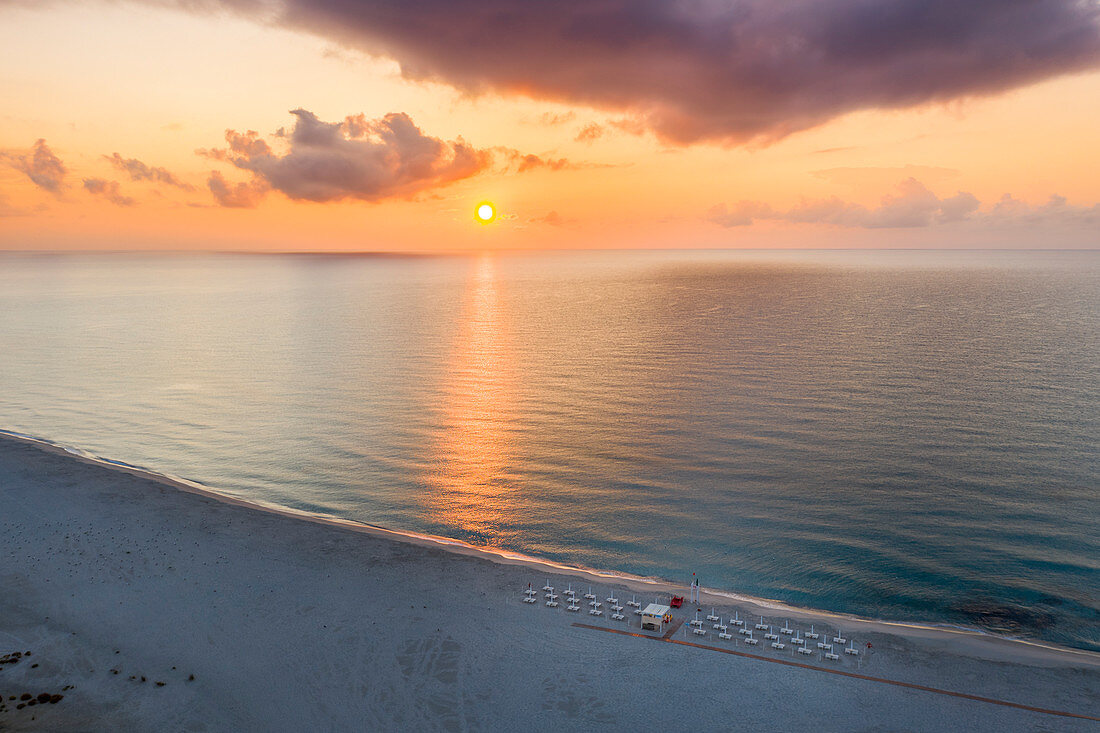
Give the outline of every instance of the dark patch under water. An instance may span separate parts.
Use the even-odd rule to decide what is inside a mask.
[[[971,600],[951,605],[950,610],[959,613],[973,626],[995,632],[1012,634],[1025,633],[1030,636],[1041,636],[1041,632],[1051,627],[1055,621],[1054,613],[1048,613],[1036,608],[1029,608],[1001,603],[991,600]]]

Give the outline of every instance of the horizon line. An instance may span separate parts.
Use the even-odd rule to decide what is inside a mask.
[[[563,247],[470,249],[454,250],[327,250],[171,249],[0,249],[0,256],[9,255],[197,255],[296,256],[356,257],[460,257],[491,254],[514,255],[545,253],[630,252],[761,252],[772,253],[795,252],[966,252],[1041,253],[1100,252],[1100,246],[1091,247],[1039,248],[1002,247],[819,247],[790,248],[786,247],[603,247],[577,248]]]

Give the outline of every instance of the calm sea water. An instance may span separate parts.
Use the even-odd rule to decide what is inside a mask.
[[[502,548],[582,566],[688,581],[696,571],[705,585],[813,607],[891,619],[960,624],[1100,651],[1100,253],[758,252],[625,253],[447,257],[0,255],[0,426],[193,480],[239,496]]]

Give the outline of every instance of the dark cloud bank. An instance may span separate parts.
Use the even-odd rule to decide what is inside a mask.
[[[343,0],[204,0],[176,0],[186,8],[224,8],[280,25],[310,31],[353,47],[395,58],[408,78],[440,80],[465,89],[512,92],[630,112],[668,142],[683,143],[707,140],[734,142],[775,139],[857,109],[906,107],[927,102],[991,93],[1100,64],[1100,5],[1090,0],[606,0],[404,0],[398,3]]]

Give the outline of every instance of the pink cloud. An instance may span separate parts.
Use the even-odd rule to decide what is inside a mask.
[[[476,175],[490,164],[490,154],[469,145],[461,139],[446,141],[424,134],[405,113],[394,113],[373,121],[361,115],[350,116],[340,123],[324,122],[305,109],[291,110],[296,119],[293,128],[282,135],[287,141],[284,149],[275,149],[254,131],[243,133],[227,130],[228,149],[200,150],[200,154],[229,163],[254,175],[249,189],[230,188],[223,178],[212,176],[208,183],[217,200],[224,205],[252,205],[266,190],[277,190],[292,199],[322,202],[351,198],[368,201],[410,196]]]

